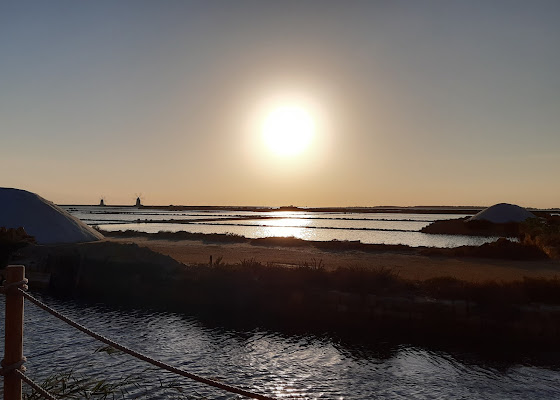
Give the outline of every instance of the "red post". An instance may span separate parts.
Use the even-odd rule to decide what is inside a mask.
[[[24,305],[24,298],[18,290],[10,290],[6,295],[5,326],[5,349],[4,362],[6,366],[19,362],[23,359],[23,327]],[[14,373],[8,373],[4,378],[4,400],[22,400],[22,383],[18,376]],[[23,280],[25,276],[25,267],[22,265],[13,265],[6,268],[6,284],[15,283]]]

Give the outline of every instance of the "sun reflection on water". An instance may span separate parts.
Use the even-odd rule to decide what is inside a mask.
[[[315,236],[315,231],[305,228],[310,225],[311,221],[312,220],[304,219],[282,218],[284,219],[262,220],[257,223],[264,226],[257,228],[258,235],[261,237],[293,237],[306,240],[313,240]]]

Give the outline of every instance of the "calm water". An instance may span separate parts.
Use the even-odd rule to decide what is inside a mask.
[[[105,305],[86,305],[44,297],[44,301],[87,326],[130,347],[192,372],[281,398],[318,399],[560,399],[560,372],[559,368],[475,361],[470,357],[405,345],[377,344],[348,344],[327,335],[289,335],[259,328],[237,329],[203,322],[192,316],[176,313],[116,308]],[[124,376],[135,376],[140,387],[129,386],[130,393],[124,398],[136,397],[160,399],[184,398],[177,391],[167,388],[174,383],[186,393],[213,399],[233,399],[238,397],[207,389],[200,384],[153,370],[145,371],[146,365],[126,355],[97,352],[101,344],[48,315],[27,302],[25,314],[25,354],[28,358],[28,375],[39,381],[55,371],[73,370],[78,375],[109,378],[108,371],[112,371],[114,380]],[[4,298],[0,295],[0,308],[3,320]],[[0,332],[3,336],[3,323]]]
[[[184,231],[196,233],[233,233],[249,238],[275,237],[294,237],[306,240],[328,241],[335,240],[359,241],[363,243],[386,244],[403,244],[415,247],[421,246],[436,247],[455,247],[463,245],[479,245],[497,240],[497,237],[479,237],[452,235],[429,235],[418,231],[435,220],[454,219],[468,216],[464,214],[416,214],[394,213],[316,213],[301,211],[293,212],[213,211],[192,211],[184,212],[114,207],[97,207],[75,206],[67,208],[73,215],[90,225],[97,225],[106,231],[131,230],[153,233],[161,231]]]

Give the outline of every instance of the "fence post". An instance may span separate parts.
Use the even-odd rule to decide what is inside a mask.
[[[17,290],[10,290],[6,295],[5,326],[5,350],[4,361],[5,365],[10,365],[18,362],[23,359],[23,327],[24,299],[21,293]],[[8,373],[4,378],[4,400],[21,400],[22,396],[22,383],[19,377],[14,373]],[[18,282],[23,280],[25,276],[25,267],[21,265],[6,266],[6,284]]]

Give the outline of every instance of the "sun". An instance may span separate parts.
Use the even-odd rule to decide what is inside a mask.
[[[315,134],[315,122],[311,115],[306,109],[295,106],[282,106],[274,109],[267,114],[262,124],[262,137],[267,147],[274,153],[281,156],[294,156],[302,153],[310,146]]]

